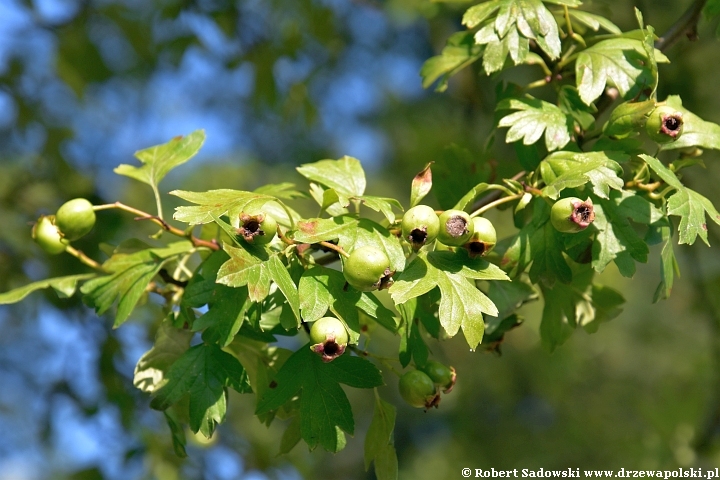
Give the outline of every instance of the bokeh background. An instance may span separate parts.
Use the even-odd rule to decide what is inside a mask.
[[[49,257],[29,240],[31,222],[71,198],[84,195],[98,204],[118,200],[152,210],[151,189],[111,172],[119,163],[132,163],[132,152],[199,128],[206,129],[207,141],[199,156],[164,179],[161,189],[254,188],[266,182],[291,181],[304,185],[295,165],[348,154],[360,159],[369,175],[369,193],[398,197],[407,205],[411,177],[431,161],[436,161],[436,202],[452,192],[443,189],[443,177],[464,176],[470,187],[491,161],[501,176],[520,170],[499,136],[495,148],[486,153],[497,81],[531,81],[539,72],[524,66],[489,80],[474,66],[455,77],[444,94],[423,90],[418,72],[424,60],[440,51],[448,35],[460,29],[460,15],[469,4],[403,0],[0,0],[0,292],[46,277],[73,273],[85,268],[69,255]],[[669,300],[651,304],[660,272],[658,246],[632,280],[622,278],[612,266],[599,278],[619,289],[628,300],[623,313],[591,336],[580,330],[553,354],[541,349],[538,332],[540,304],[523,307],[524,325],[508,334],[500,355],[469,351],[462,337],[431,345],[435,357],[458,368],[460,383],[439,409],[425,414],[400,402],[395,437],[402,479],[459,479],[461,468],[634,468],[717,467],[720,461],[720,234],[711,224],[712,250],[701,244],[676,248],[682,273]],[[109,318],[98,318],[76,298],[59,300],[53,292],[36,293],[18,305],[0,307],[0,480],[47,479],[218,479],[375,478],[362,467],[362,443],[372,412],[372,397],[350,391],[358,432],[339,455],[311,452],[301,443],[289,455],[277,456],[282,421],[267,429],[252,416],[254,398],[232,394],[227,420],[211,443],[191,441],[185,461],[174,456],[162,414],[149,409],[149,399],[131,385],[134,364],[151,343],[149,333],[160,309],[151,302],[117,331]],[[700,21],[698,42],[683,40],[666,52],[673,63],[660,66],[660,97],[680,93],[686,107],[706,119],[720,123],[720,46],[714,34],[717,22]],[[587,10],[606,15],[624,30],[635,28],[634,5],[660,33],[669,27],[692,2],[688,0],[597,0],[585,2]],[[129,216],[103,211],[97,228],[77,246],[94,258],[103,258],[96,244],[152,234],[155,227],[135,224]],[[704,156],[707,167],[687,170],[684,180],[719,205],[720,157],[711,152]],[[506,212],[492,213],[502,237],[514,233]],[[388,377],[381,395],[399,401],[395,379]],[[164,197],[168,210],[177,199]]]

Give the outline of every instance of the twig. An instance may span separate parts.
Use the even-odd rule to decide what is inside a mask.
[[[697,25],[700,19],[702,11],[708,0],[695,0],[693,3],[685,12],[655,43],[655,47],[661,51],[665,51],[680,40],[684,34],[690,41],[694,41],[698,39],[697,31]]]
[[[335,251],[341,255],[347,258],[350,256],[343,248],[330,242],[324,241],[320,241],[322,242],[318,242],[318,244],[323,246],[324,247]]]
[[[101,264],[88,256],[83,252],[69,245],[68,244],[65,251],[79,260],[84,264],[92,268],[101,272],[105,272],[105,270]]]
[[[96,211],[110,209],[118,209],[132,213],[138,216],[134,220],[149,220],[158,225],[164,230],[176,236],[188,239],[196,247],[204,247],[213,250],[220,250],[219,244],[214,240],[209,241],[198,238],[191,234],[176,227],[169,225],[166,221],[159,217],[119,202],[110,204],[98,205],[92,208]]]
[[[503,192],[500,190],[495,190],[478,201],[473,205],[471,210],[475,211],[495,201],[500,198]],[[512,177],[511,179],[516,181],[520,179],[525,176],[527,172],[523,170]]]
[[[491,202],[479,208],[471,213],[469,217],[474,217],[478,216],[491,209],[501,204],[513,201],[518,200],[522,198],[523,194],[519,194],[501,198]]]

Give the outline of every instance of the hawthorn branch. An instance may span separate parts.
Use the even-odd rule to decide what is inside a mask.
[[[193,246],[198,247],[204,247],[213,250],[218,250],[221,248],[215,240],[209,241],[201,239],[181,229],[170,225],[163,219],[158,216],[154,215],[124,204],[118,201],[110,204],[99,205],[92,207],[96,211],[110,209],[119,209],[137,215],[136,220],[149,220],[158,225],[165,231],[173,235],[187,239],[192,242]]]
[[[655,43],[656,48],[664,52],[680,40],[684,35],[691,41],[696,41],[698,37],[697,28],[702,12],[707,0],[695,0],[683,14]]]
[[[85,253],[67,244],[65,251],[79,260],[84,264],[94,269],[104,273],[106,272],[101,264],[85,254]]]
[[[495,190],[490,193],[478,201],[473,205],[471,210],[474,212],[491,203],[499,199],[502,195],[503,191],[499,190]],[[528,173],[524,170],[511,177],[512,180],[519,180]]]

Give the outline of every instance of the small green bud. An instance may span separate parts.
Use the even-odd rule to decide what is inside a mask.
[[[438,241],[449,246],[461,246],[468,242],[474,233],[474,224],[468,213],[461,210],[447,210],[439,216],[440,229],[438,235]]]
[[[357,290],[362,291],[369,291],[387,288],[392,284],[392,276],[394,273],[390,268],[390,261],[385,252],[374,246],[367,245],[356,249],[351,252],[349,257],[344,261],[343,270],[343,274],[348,284]]]
[[[575,197],[568,197],[556,201],[551,210],[551,222],[555,229],[564,233],[576,233],[581,231],[588,227],[595,219],[595,215],[592,201],[589,197],[585,202]]]
[[[682,113],[667,105],[659,105],[651,113],[645,126],[648,136],[657,143],[668,143],[676,140],[682,135],[684,123]]]

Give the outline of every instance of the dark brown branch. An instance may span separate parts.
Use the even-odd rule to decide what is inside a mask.
[[[701,16],[702,11],[708,0],[695,0],[693,3],[677,21],[655,42],[655,47],[661,51],[665,51],[680,40],[685,35],[690,41],[694,41],[698,39],[697,30],[697,26]]]

